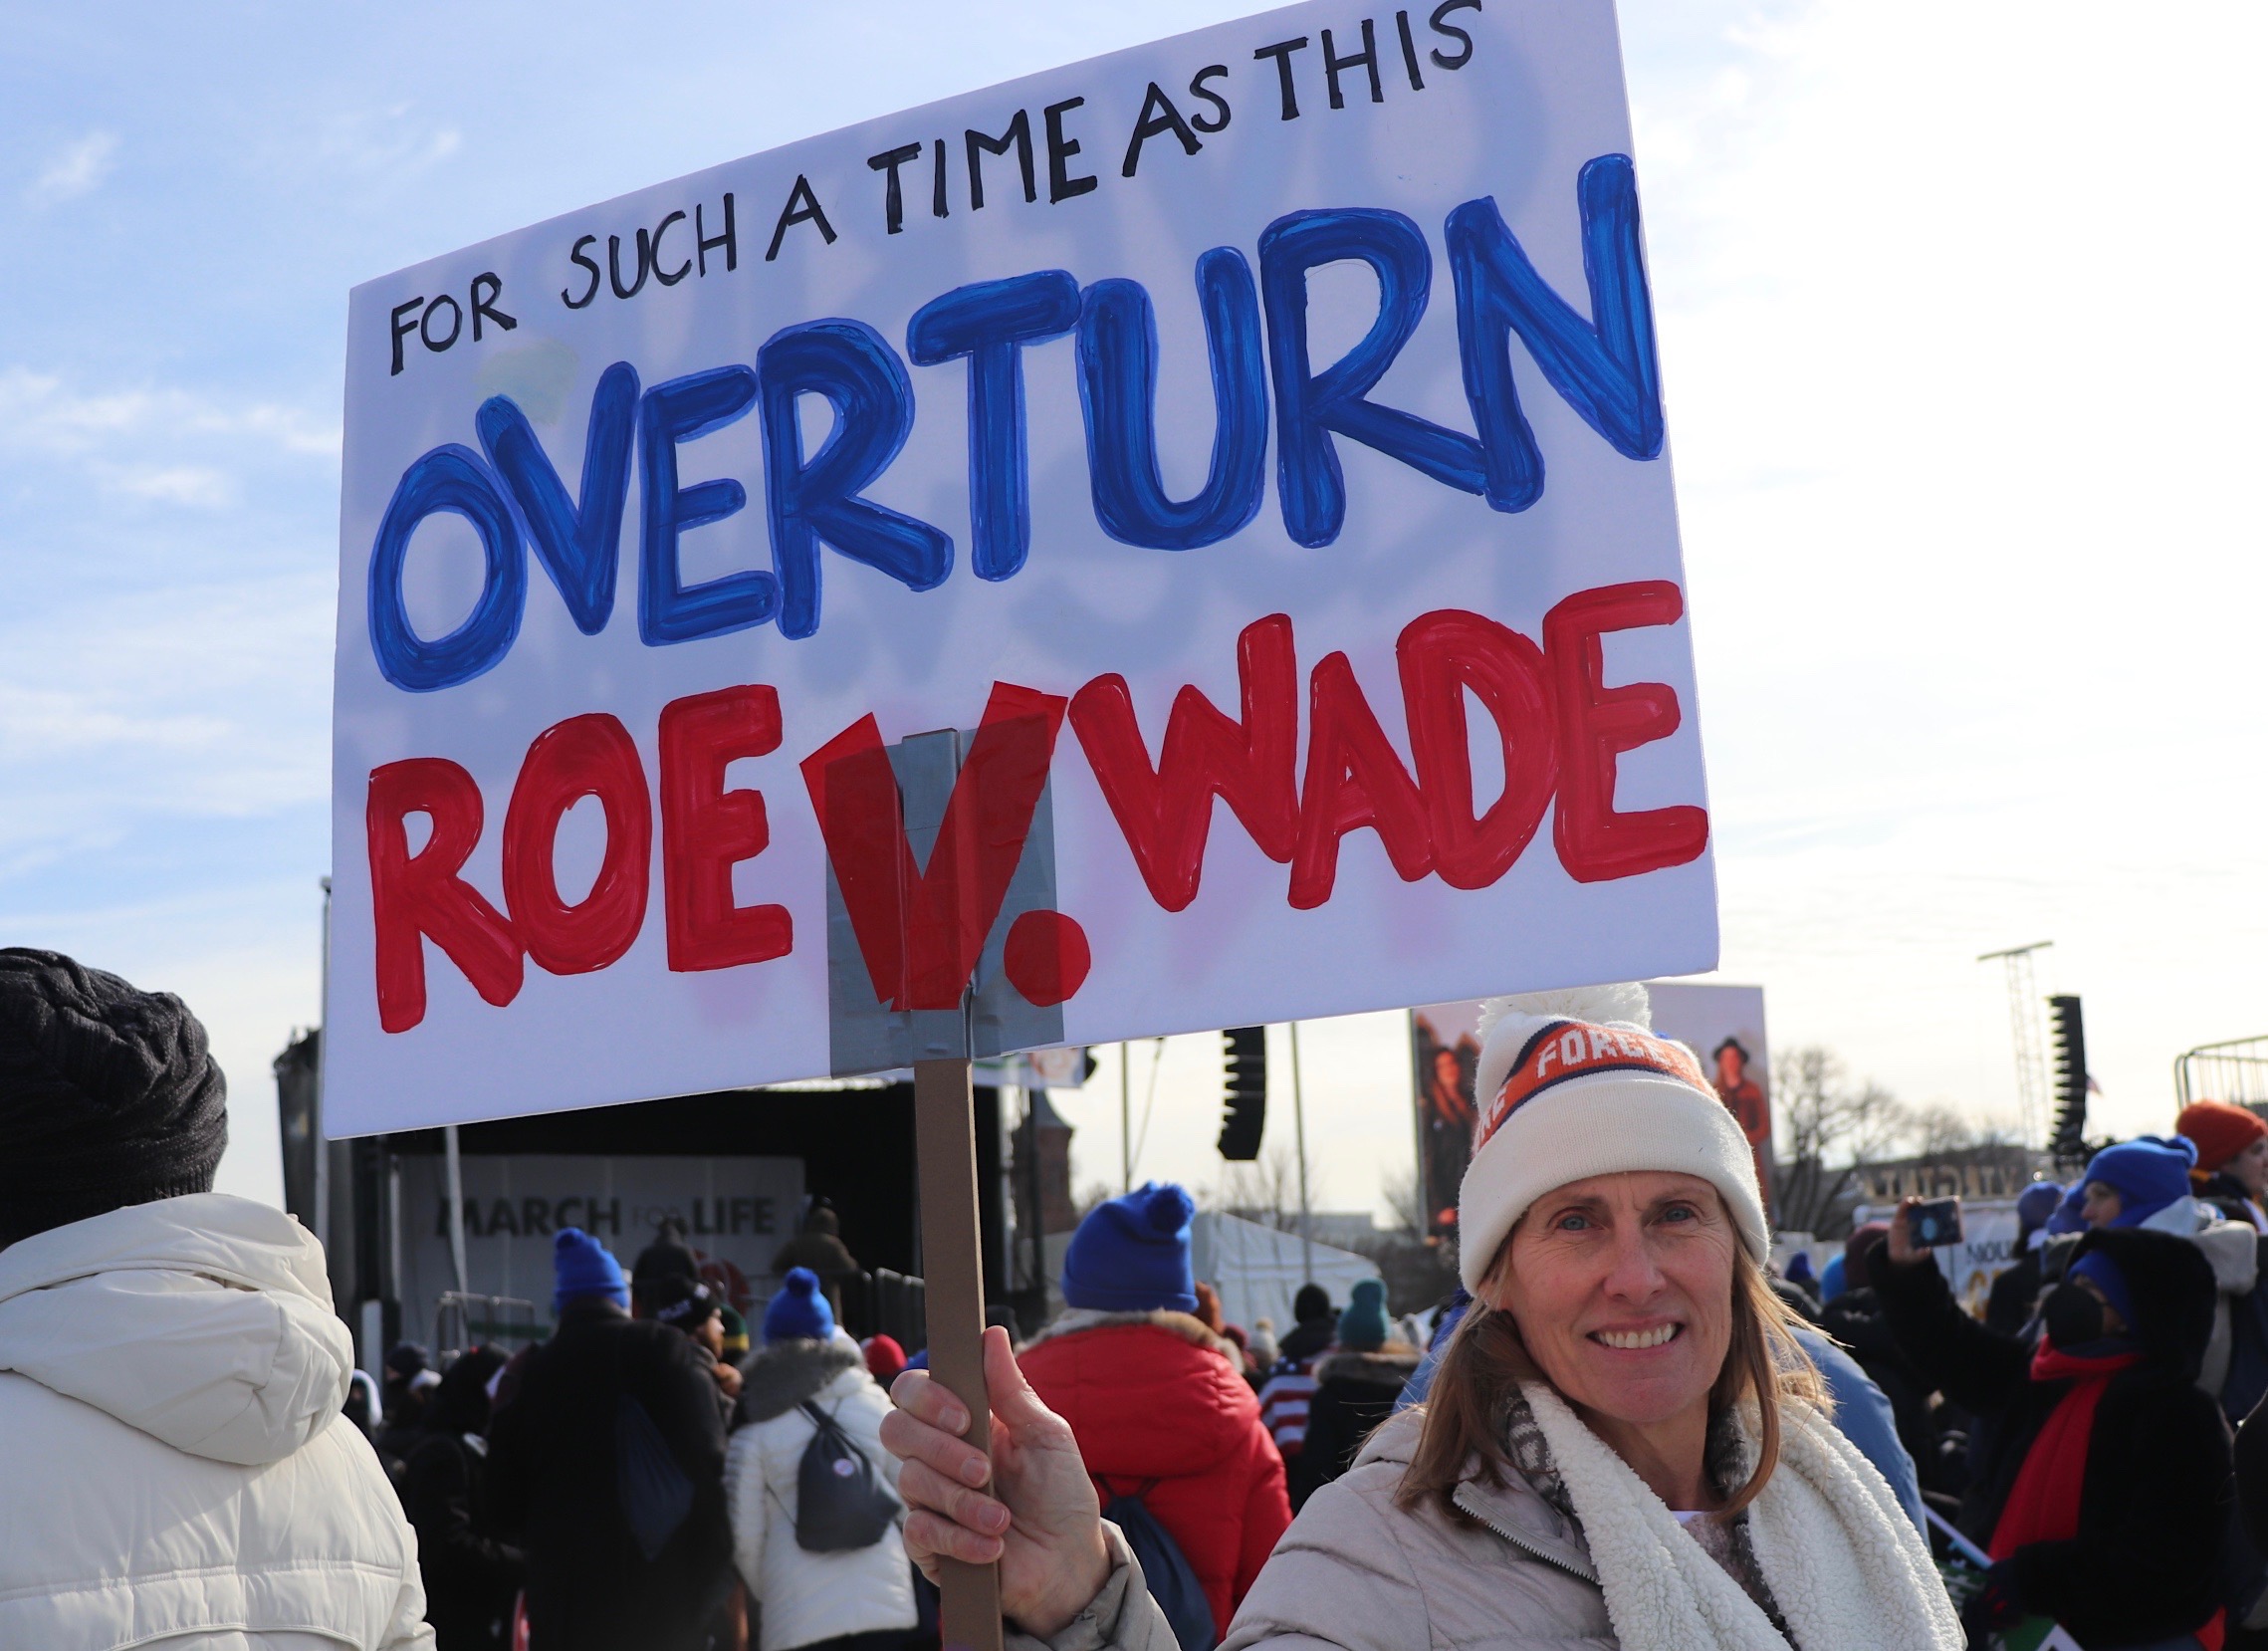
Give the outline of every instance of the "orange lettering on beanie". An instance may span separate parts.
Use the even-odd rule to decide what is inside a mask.
[[[1475,1154],[1517,1107],[1543,1090],[1572,1078],[1619,1070],[1652,1071],[1686,1083],[1714,1099],[1714,1093],[1695,1056],[1682,1045],[1641,1032],[1557,1021],[1539,1030],[1524,1048],[1478,1121],[1474,1146]]]

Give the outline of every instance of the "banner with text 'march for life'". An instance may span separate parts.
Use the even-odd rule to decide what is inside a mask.
[[[1637,173],[1611,0],[1455,0],[1397,10],[1317,0],[865,122],[580,210],[359,286],[349,320],[336,706],[334,887],[326,1106],[336,1133],[396,1129],[976,1056],[1710,968],[1717,950],[1708,815]]]

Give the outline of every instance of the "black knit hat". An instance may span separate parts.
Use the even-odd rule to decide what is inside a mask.
[[[691,1334],[719,1311],[720,1303],[716,1293],[707,1284],[673,1275],[666,1275],[651,1282],[646,1298],[648,1316]]]
[[[0,947],[0,1247],[43,1231],[132,1204],[210,1190],[226,1141],[225,1082],[199,1021],[172,995],[141,992],[113,975],[84,967],[61,953]]]

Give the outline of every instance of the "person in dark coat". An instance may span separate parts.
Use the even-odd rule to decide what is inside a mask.
[[[1294,1296],[1294,1327],[1279,1339],[1278,1360],[1293,1361],[1310,1359],[1334,1344],[1339,1313],[1331,1305],[1328,1295],[1319,1284],[1307,1283]]]
[[[724,1358],[724,1334],[718,1294],[700,1281],[673,1278],[660,1281],[643,1315],[678,1329],[694,1343],[696,1358],[702,1362],[718,1386],[720,1407],[729,1431],[741,1389],[742,1377],[740,1367]]]
[[[2065,1189],[2054,1182],[2040,1181],[2027,1186],[2016,1202],[2019,1225],[2014,1262],[1995,1279],[1989,1292],[1984,1322],[2001,1334],[2016,1335],[2031,1318],[2044,1286],[2036,1235],[2041,1235],[2065,1197]]]
[[[1294,1327],[1280,1339],[1277,1358],[1263,1373],[1256,1386],[1263,1424],[1275,1443],[1288,1471],[1303,1448],[1309,1405],[1316,1387],[1314,1367],[1335,1342],[1338,1314],[1321,1287],[1310,1282],[1301,1286],[1294,1297]]]
[[[1394,1411],[1403,1386],[1414,1375],[1421,1356],[1419,1349],[1391,1335],[1385,1308],[1385,1287],[1377,1280],[1362,1280],[1353,1287],[1349,1304],[1338,1316],[1338,1346],[1320,1357],[1314,1371],[1316,1387],[1309,1401],[1307,1428],[1302,1450],[1286,1465],[1287,1490],[1295,1513],[1315,1490],[1345,1473],[1371,1432]]]
[[[843,1313],[842,1281],[859,1272],[859,1265],[840,1237],[838,1214],[824,1198],[814,1199],[796,1236],[783,1245],[772,1260],[772,1273],[783,1280],[795,1267],[807,1269],[820,1279],[823,1291],[838,1321]]]
[[[2268,1399],[2264,1399],[2237,1429],[2233,1450],[2234,1479],[2240,1517],[2254,1548],[2268,1554]]]
[[[680,1287],[702,1283],[699,1261],[687,1243],[686,1225],[672,1216],[658,1223],[654,1240],[639,1253],[630,1272],[631,1310],[637,1318],[654,1318],[659,1299],[665,1296],[676,1300]]]
[[[389,1349],[383,1361],[384,1376],[382,1418],[372,1441],[382,1465],[398,1488],[407,1455],[422,1438],[426,1406],[439,1379],[426,1348],[414,1342],[399,1342]]]
[[[515,1599],[526,1572],[522,1553],[495,1535],[487,1482],[487,1430],[490,1414],[489,1384],[505,1364],[505,1355],[493,1347],[475,1347],[460,1355],[441,1377],[426,1406],[423,1433],[407,1454],[399,1489],[404,1511],[417,1533],[419,1561],[427,1597],[427,1620],[435,1630],[437,1651],[502,1651],[508,1646]]]
[[[1995,1560],[1967,1618],[1978,1637],[2030,1614],[2049,1615],[2089,1648],[2153,1645],[2194,1633],[2217,1645],[2217,1567],[2233,1513],[2228,1433],[2213,1399],[2194,1386],[2213,1319],[2215,1288],[2211,1267],[2195,1246],[2174,1235],[2139,1229],[2100,1229],[2081,1240],[2063,1278],[2042,1303],[2043,1335],[2037,1344],[1995,1332],[1962,1312],[1942,1274],[1909,1239],[1910,1198],[1871,1268],[1887,1318],[1926,1380],[1994,1425],[1959,1517],[1960,1525]]]
[[[512,1398],[498,1407],[490,1428],[490,1485],[500,1533],[521,1538],[528,1564],[527,1602],[534,1646],[544,1651],[701,1651],[731,1592],[731,1542],[722,1479],[727,1436],[714,1377],[688,1337],[668,1324],[629,1317],[627,1284],[612,1256],[578,1229],[563,1229],[555,1239],[557,1325],[550,1339],[526,1354]]]
[[[1923,1378],[1887,1318],[1873,1276],[1891,1229],[1883,1223],[1869,1223],[1851,1234],[1843,1256],[1846,1289],[1821,1308],[1816,1322],[1827,1335],[1844,1346],[1890,1402],[1900,1442],[1913,1459],[1923,1490],[1958,1496],[1964,1481],[1957,1462],[1943,1446],[1941,1429],[1928,1401],[1934,1384]]]

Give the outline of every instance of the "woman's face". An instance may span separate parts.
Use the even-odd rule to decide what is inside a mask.
[[[2089,1227],[2098,1229],[2109,1226],[2123,1213],[2123,1197],[2118,1190],[2105,1182],[2095,1181],[2087,1184],[2081,1210],[2082,1219]]]
[[[1664,1171],[1604,1175],[1566,1184],[1533,1203],[1519,1223],[1487,1288],[1492,1305],[1511,1312],[1531,1357],[1562,1396],[1580,1408],[1638,1427],[1666,1421],[1703,1403],[1724,1362],[1731,1332],[1731,1297],[1738,1236],[1715,1188],[1698,1177]]]
[[[2268,1186],[2268,1135],[2254,1141],[2225,1165],[2228,1173],[2242,1185],[2250,1197],[2257,1201]]]

